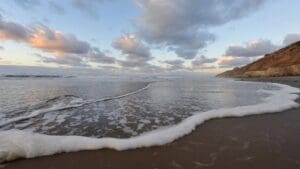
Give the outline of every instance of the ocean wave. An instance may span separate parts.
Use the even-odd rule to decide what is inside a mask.
[[[10,74],[6,75],[1,75],[0,77],[7,78],[71,78],[75,76],[68,76],[52,75],[29,75],[23,74],[25,75],[21,74],[17,75],[19,74],[14,75],[16,74]]]
[[[36,106],[33,107],[36,107],[28,111],[21,111],[21,113],[25,113],[26,115],[10,118],[1,117],[0,123],[0,127],[1,127],[20,121],[29,119],[47,113],[55,111],[59,111],[64,110],[77,108],[90,104],[108,101],[112,100],[119,99],[133,95],[148,89],[153,82],[151,82],[146,85],[146,86],[135,91],[120,95],[111,97],[106,97],[96,100],[92,100],[84,101],[80,98],[76,96],[70,95],[59,96],[48,100],[44,103],[42,103]],[[10,113],[5,113],[8,114],[12,114]]]
[[[295,101],[298,97],[299,89],[285,85],[279,84],[273,84],[281,88],[277,91],[264,91],[272,94],[267,98],[265,98],[263,102],[255,105],[243,106],[231,108],[226,108],[204,112],[195,113],[195,115],[188,117],[178,124],[173,126],[166,127],[142,134],[138,136],[126,139],[110,138],[93,138],[78,136],[52,136],[18,130],[9,130],[0,132],[0,162],[11,161],[20,158],[31,158],[41,156],[51,155],[64,152],[73,152],[83,150],[93,150],[107,148],[114,149],[119,151],[144,147],[157,146],[172,142],[177,139],[192,132],[197,126],[211,119],[229,117],[238,117],[259,114],[277,112],[300,106]]]

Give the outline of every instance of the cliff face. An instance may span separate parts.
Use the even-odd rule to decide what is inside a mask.
[[[266,56],[252,63],[240,68],[236,68],[232,70],[219,74],[218,76],[223,77],[261,77],[284,76],[295,76],[300,75],[300,41],[299,41],[275,52],[270,54],[264,55]]]

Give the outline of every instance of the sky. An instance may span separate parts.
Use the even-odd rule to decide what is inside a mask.
[[[61,68],[86,68],[106,70],[145,72],[185,71],[202,72],[218,72],[247,64],[260,58],[264,55],[275,51],[300,39],[299,0],[154,0],[25,0],[0,0],[0,65],[11,65],[34,66]]]

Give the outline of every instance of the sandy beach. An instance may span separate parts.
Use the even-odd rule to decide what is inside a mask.
[[[226,118],[211,120],[197,127],[195,131],[188,135],[172,143],[163,146],[124,151],[120,152],[112,150],[84,151],[72,153],[67,153],[31,159],[23,159],[0,165],[0,168],[15,169],[19,168],[26,169],[98,169],[159,169],[172,168],[176,169],[191,168],[199,169],[203,168],[220,169],[262,169],[295,169],[300,168],[300,125],[299,121],[300,117],[300,108],[289,110],[272,114],[257,115],[239,118]],[[300,87],[300,77],[281,77],[279,78],[266,78],[246,79],[249,80],[262,81],[287,84],[296,87]]]

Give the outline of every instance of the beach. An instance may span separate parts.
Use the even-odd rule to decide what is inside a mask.
[[[300,30],[299,10],[300,0],[283,1],[261,0],[118,0],[8,0],[0,4],[0,169],[300,169]]]
[[[51,156],[40,157],[31,159],[23,159],[6,163],[0,165],[0,168],[15,169],[15,168],[32,169],[38,169],[42,168],[49,169],[57,169],[61,168],[68,169],[76,169],[85,168],[89,169],[98,168],[112,169],[129,168],[141,169],[186,168],[209,168],[216,169],[221,168],[242,169],[256,169],[260,168],[269,169],[293,169],[300,168],[300,125],[299,121],[300,117],[300,108],[295,108],[286,111],[270,114],[256,115],[238,118],[225,118],[210,120],[198,126],[197,129],[190,134],[166,145],[148,148],[141,148],[133,150],[122,151],[118,151],[106,149],[105,150],[85,151],[70,153],[64,153]],[[282,77],[278,78],[270,78],[240,79],[245,80],[261,81],[287,84],[296,87],[300,87],[300,77]]]

